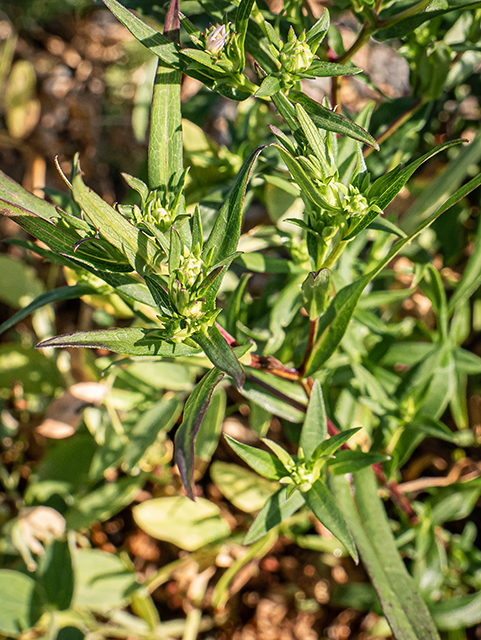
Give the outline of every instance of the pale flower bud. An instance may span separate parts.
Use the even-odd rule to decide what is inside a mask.
[[[205,46],[205,50],[215,56],[216,56],[221,52],[225,45],[228,35],[228,31],[225,25],[221,25],[214,28],[207,33],[206,43]]]

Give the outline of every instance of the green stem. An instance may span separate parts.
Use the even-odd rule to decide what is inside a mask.
[[[330,269],[337,260],[341,254],[347,244],[347,241],[341,240],[341,236],[339,235],[335,244],[328,258],[323,266]]]
[[[390,124],[387,128],[377,139],[379,146],[388,138],[398,129],[406,122],[410,119],[413,114],[420,108],[427,103],[420,97],[415,103],[395,120]],[[363,153],[364,157],[369,156],[373,148],[366,148]]]
[[[377,29],[383,29],[391,27],[400,22],[421,12],[431,4],[432,0],[421,0],[419,3],[392,17],[379,20],[376,25]]]

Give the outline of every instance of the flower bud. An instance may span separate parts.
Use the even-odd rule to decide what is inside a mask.
[[[172,223],[172,216],[170,212],[166,209],[164,207],[161,200],[158,198],[150,202],[147,207],[147,215],[151,222],[157,226],[160,230],[164,232],[168,230]]]
[[[305,30],[298,39],[292,27],[289,29],[288,42],[284,44],[280,56],[281,62],[283,69],[289,73],[294,74],[302,71],[306,71],[310,66],[314,58],[314,55],[306,41]]]
[[[183,281],[188,287],[193,285],[202,269],[202,261],[196,258],[194,255],[191,254],[186,257],[181,258],[181,265],[179,271],[179,275],[183,276]]]
[[[226,25],[220,25],[222,26],[213,27],[207,32],[206,37],[205,50],[210,53],[214,56],[218,56],[224,47],[229,33]]]

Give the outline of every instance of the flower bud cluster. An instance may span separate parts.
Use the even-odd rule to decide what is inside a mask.
[[[306,33],[304,30],[298,39],[291,25],[289,32],[287,42],[283,44],[279,57],[281,64],[282,71],[292,74],[307,71],[314,59],[314,55],[306,41]]]
[[[201,255],[201,248],[197,246],[192,250],[182,246],[176,269],[172,269],[170,273],[168,291],[173,313],[159,317],[163,325],[163,332],[165,339],[175,343],[183,342],[195,333],[201,331],[205,331],[214,324],[220,310],[213,309],[207,303],[207,296],[209,288],[214,283],[217,270],[209,274],[209,256],[204,260]]]

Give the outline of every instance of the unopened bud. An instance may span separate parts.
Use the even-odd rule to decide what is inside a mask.
[[[292,27],[289,29],[288,42],[283,45],[283,46],[280,56],[283,69],[290,73],[294,74],[302,71],[306,71],[310,66],[314,58],[314,55],[306,41],[306,36],[304,31],[298,39]]]

